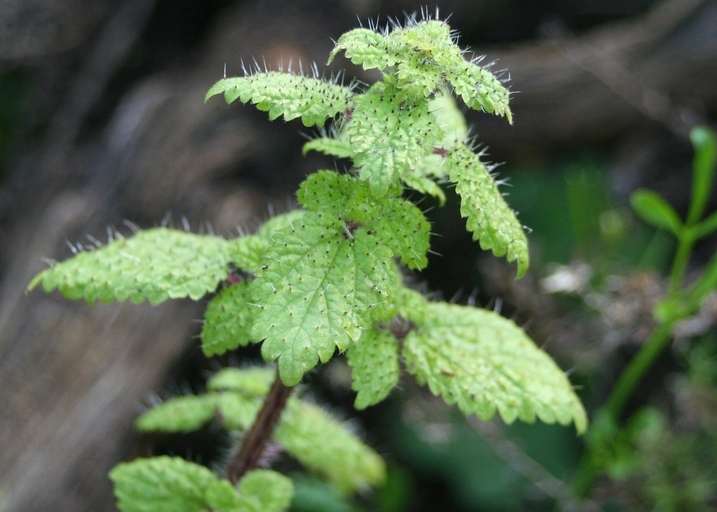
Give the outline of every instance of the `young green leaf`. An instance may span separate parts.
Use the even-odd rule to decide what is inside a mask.
[[[264,222],[255,234],[245,236],[229,241],[227,245],[230,259],[237,267],[245,271],[253,273],[261,266],[263,255],[269,247],[275,232],[278,230],[291,225],[291,223],[300,218],[305,212],[302,210],[293,210],[288,212],[275,216]]]
[[[441,395],[447,403],[456,403],[464,414],[475,414],[484,421],[490,419],[496,411],[508,424],[517,418],[529,422],[535,421],[536,416],[546,423],[558,422],[564,425],[574,422],[579,433],[585,432],[587,424],[586,413],[566,377],[549,356],[535,345],[518,326],[494,312],[443,303],[428,303],[416,313],[409,312],[409,318],[415,325],[404,340],[403,351],[407,369],[422,384],[427,384],[434,394]]]
[[[256,469],[246,473],[239,483],[239,491],[241,495],[259,506],[255,512],[281,512],[289,507],[293,495],[294,489],[291,479],[275,471],[260,469]]]
[[[140,459],[127,463],[122,463],[113,468],[109,475],[114,484],[114,491],[118,501],[118,508],[123,512],[207,512],[209,505],[207,493],[221,480],[205,467],[174,457],[160,456],[147,459]],[[234,508],[231,512],[247,511],[252,509],[244,508]]]
[[[342,351],[359,338],[362,330],[388,312],[388,297],[397,280],[391,260],[391,252],[363,229],[353,232],[339,220],[316,213],[308,213],[291,227],[283,230],[265,256],[265,263],[250,286],[253,303],[261,305],[251,332],[253,340],[263,341],[262,354],[267,361],[279,359],[279,372],[284,385],[291,386],[298,384],[304,373],[320,362],[328,362],[337,347]]]
[[[702,216],[705,208],[713,191],[713,186],[717,153],[717,140],[713,131],[703,125],[691,129],[690,136],[695,152],[693,162],[692,199],[687,219],[687,224],[692,225],[698,222]]]
[[[136,419],[135,426],[138,430],[146,432],[158,431],[169,432],[189,432],[197,430],[210,421],[215,416],[217,409],[215,397],[208,395],[197,396],[193,395],[187,395],[172,398],[146,411]]]
[[[134,304],[146,300],[155,305],[170,299],[187,297],[197,300],[213,290],[229,273],[228,241],[220,237],[195,234],[163,228],[144,230],[127,239],[116,239],[108,245],[93,251],[81,252],[72,258],[45,270],[36,276],[27,287],[31,290],[41,282],[46,292],[57,288],[67,297],[73,299],[85,298],[90,305],[97,300],[108,303],[115,299],[119,301],[131,300]]]
[[[324,80],[280,72],[267,72],[220,80],[207,93],[205,101],[217,94],[224,94],[227,104],[239,99],[243,104],[252,101],[260,111],[269,111],[269,118],[273,120],[283,115],[287,121],[300,117],[305,126],[323,126],[326,120],[350,108],[353,94],[351,88]]]
[[[363,443],[343,425],[319,407],[311,404],[292,400],[284,412],[275,432],[276,439],[285,449],[290,454],[309,470],[318,474],[335,485],[342,492],[358,491],[372,485],[381,484],[385,479],[386,470],[384,461],[377,453]]]
[[[235,391],[240,393],[245,396],[251,397],[258,396],[263,397],[268,393],[271,385],[275,377],[275,370],[271,367],[254,367],[250,368],[225,368],[219,371],[207,380],[207,389],[213,391]]]
[[[645,189],[641,189],[634,191],[630,198],[630,202],[633,209],[645,222],[657,228],[669,231],[679,237],[683,225],[675,209],[661,196],[657,193],[653,191]]]
[[[463,57],[463,53],[452,38],[450,28],[445,22],[438,20],[428,20],[397,29],[385,36],[371,30],[361,29],[350,31],[340,38],[330,57],[329,63],[339,51],[345,50],[346,56],[366,69],[376,68],[388,75],[384,77],[386,81],[393,81],[398,90],[397,97],[401,102],[405,99],[418,100],[430,97],[448,82],[469,107],[504,116],[512,123],[512,118],[509,106],[509,93],[496,76],[486,69],[479,67],[474,61],[468,62]]]
[[[304,155],[311,151],[317,151],[330,156],[348,159],[354,157],[354,153],[348,140],[329,137],[320,137],[311,140],[303,145],[302,152]]]
[[[443,137],[442,131],[429,111],[427,101],[403,102],[396,97],[397,89],[384,83],[377,83],[363,95],[356,98],[356,106],[348,126],[349,141],[355,154],[354,161],[355,165],[360,168],[360,178],[369,182],[375,195],[384,195],[392,185],[433,151],[435,143]]]
[[[319,171],[306,179],[302,184],[297,195],[300,201],[307,209],[335,216],[356,223],[358,227],[374,233],[377,244],[383,245],[392,251],[394,256],[401,258],[402,262],[412,269],[424,268],[427,264],[427,253],[429,246],[430,225],[420,210],[414,205],[406,200],[388,195],[376,198],[372,196],[369,185],[350,176],[330,171]]]
[[[114,484],[119,509],[124,512],[281,512],[288,507],[293,493],[293,486],[290,479],[273,471],[255,470],[247,473],[236,488],[227,480],[219,478],[206,468],[177,457],[161,456],[147,459],[141,459],[117,465],[109,474]]]
[[[248,282],[244,281],[239,283],[230,285],[224,289],[211,300],[205,313],[205,317],[201,332],[202,350],[206,357],[222,354],[226,352],[249,344],[251,327],[256,308],[249,304]]]
[[[464,144],[448,150],[446,163],[449,167],[450,180],[456,183],[456,190],[461,197],[461,215],[467,218],[467,227],[473,234],[473,238],[478,240],[484,250],[491,249],[494,254],[499,257],[507,254],[508,261],[518,261],[518,278],[524,275],[529,265],[528,246],[524,231],[515,214],[505,202],[494,180],[477,155]]]
[[[222,423],[228,428],[238,430],[246,430],[254,420],[262,402],[263,395],[257,396],[250,396],[232,391],[225,392],[213,392],[197,396],[193,395],[182,396],[171,398],[143,413],[136,421],[136,426],[139,430],[151,432],[156,431],[178,433],[197,430],[210,421],[216,420]]]
[[[355,402],[355,408],[360,410],[380,402],[385,399],[398,382],[399,376],[399,364],[398,345],[396,340],[387,329],[365,329],[361,338],[347,350],[348,363],[352,368],[352,389],[358,392]]]
[[[336,55],[341,51],[345,51],[345,55],[355,64],[362,65],[364,69],[377,69],[382,70],[395,64],[396,60],[389,49],[388,42],[384,36],[372,30],[360,28],[344,33],[339,39],[335,47],[331,53],[327,64],[331,64]]]

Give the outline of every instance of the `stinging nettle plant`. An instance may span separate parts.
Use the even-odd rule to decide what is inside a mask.
[[[405,187],[445,200],[438,183],[452,182],[461,198],[461,214],[481,247],[517,263],[518,278],[526,272],[529,262],[526,236],[513,211],[507,206],[490,171],[475,151],[453,93],[470,108],[511,118],[508,91],[494,74],[465,57],[447,23],[426,16],[379,30],[374,27],[354,29],[339,38],[328,62],[342,52],[355,64],[380,71],[382,79],[371,86],[289,72],[256,69],[242,77],[222,79],[207,92],[207,99],[222,93],[228,102],[252,103],[273,118],[301,119],[305,126],[319,126],[321,135],[305,144],[304,151],[317,151],[354,162],[346,174],[322,169],[305,179],[297,193],[302,208],[271,218],[256,233],[231,240],[164,228],[149,229],[79,254],[38,274],[28,288],[59,289],[66,297],[94,302],[125,301],[159,303],[172,298],[201,299],[211,293],[201,333],[202,350],[207,357],[258,342],[268,367],[220,370],[208,381],[205,395],[174,397],[142,414],[136,426],[145,431],[187,432],[214,420],[244,436],[220,476],[204,467],[173,457],[156,457],[119,464],[111,473],[120,509],[126,512],[154,510],[279,511],[289,507],[293,490],[290,478],[269,469],[257,469],[277,446],[344,493],[380,484],[386,475],[383,459],[327,413],[291,393],[309,370],[344,353],[351,368],[357,410],[382,402],[398,383],[402,361],[406,372],[464,413],[488,420],[497,412],[507,423],[516,420],[573,423],[580,434],[587,428],[586,413],[564,373],[520,328],[494,311],[432,301],[404,284],[400,264],[415,271],[426,267],[431,226],[419,208],[403,197]]]

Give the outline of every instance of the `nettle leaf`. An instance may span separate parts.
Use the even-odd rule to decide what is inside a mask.
[[[447,403],[456,403],[464,414],[475,414],[484,421],[490,419],[497,411],[507,424],[517,419],[533,423],[537,417],[547,424],[557,422],[564,425],[574,422],[578,432],[583,433],[587,426],[586,412],[565,375],[548,355],[537,347],[517,325],[494,312],[444,303],[427,303],[418,314],[407,311],[415,327],[405,337],[402,354],[406,361],[407,370],[422,384],[427,384],[432,393],[442,396]]]
[[[347,128],[356,166],[360,168],[360,178],[369,182],[375,195],[385,195],[390,186],[416,166],[428,155],[432,153],[435,143],[443,137],[442,131],[429,111],[427,101],[403,102],[396,98],[396,89],[384,83],[377,83],[363,95],[356,98],[355,109]]]
[[[376,238],[376,242],[385,246],[391,250],[394,256],[401,258],[402,262],[412,269],[424,268],[427,264],[427,252],[430,246],[430,225],[424,215],[415,205],[401,198],[388,195],[377,197],[372,195],[369,185],[348,175],[342,175],[332,171],[320,171],[308,177],[301,185],[297,195],[298,199],[307,209],[335,216],[357,224],[355,228],[362,228],[373,233]]]
[[[226,240],[217,236],[200,235],[164,228],[155,228],[139,232],[129,239],[116,239],[106,246],[95,250],[81,253],[38,274],[27,287],[31,290],[41,282],[46,292],[57,288],[67,297],[73,299],[85,298],[90,305],[97,300],[108,303],[115,299],[119,301],[130,300],[136,304],[146,300],[155,305],[170,299],[190,297],[196,301],[213,290],[229,273],[228,265],[229,259]]]
[[[305,126],[323,126],[326,120],[350,108],[353,94],[351,88],[324,80],[282,72],[264,72],[241,77],[223,79],[216,83],[207,93],[205,100],[223,93],[228,104],[238,99],[243,103],[251,102],[257,105],[257,109],[269,112],[269,118],[273,120],[283,115],[286,121],[300,118]]]
[[[209,506],[207,494],[221,480],[205,467],[174,457],[161,456],[147,459],[138,459],[132,462],[119,464],[108,474],[114,483],[114,491],[118,501],[118,508],[124,512],[155,512],[160,510],[164,512],[206,512]],[[233,509],[237,511],[249,509]]]
[[[348,140],[339,138],[327,137],[318,137],[304,144],[301,152],[305,155],[310,151],[315,151],[338,158],[350,159],[354,157],[354,153]]]
[[[345,55],[355,64],[362,65],[364,69],[377,69],[382,70],[396,63],[396,59],[389,47],[389,43],[384,36],[372,30],[360,28],[344,33],[339,39],[335,47],[331,53],[327,64],[331,64],[336,55],[341,51],[345,51]]]
[[[340,491],[345,492],[364,490],[366,487],[383,483],[386,477],[386,470],[384,461],[376,452],[362,442],[341,423],[317,406],[305,402],[291,401],[284,412],[275,432],[275,437],[288,453],[294,457],[309,470],[318,474],[336,486]]]
[[[233,391],[213,392],[197,396],[189,395],[171,398],[140,415],[136,421],[136,426],[139,430],[147,432],[157,431],[175,433],[191,432],[197,430],[210,421],[215,420],[222,422],[227,428],[238,430],[246,430],[252,424],[262,404],[263,395],[255,396],[244,395]]]
[[[161,456],[118,464],[109,474],[115,486],[114,491],[118,501],[118,508],[123,512],[280,512],[288,508],[293,492],[293,485],[289,478],[269,470],[254,470],[247,473],[236,488],[227,480],[219,478],[206,468],[177,457]]]
[[[277,230],[282,229],[301,217],[305,212],[301,210],[293,210],[273,217],[264,222],[256,233],[252,235],[246,235],[228,242],[228,251],[231,261],[239,268],[245,271],[253,273],[262,265],[261,259],[266,251],[269,247],[274,234]]]
[[[508,106],[510,94],[494,74],[478,65],[478,61],[466,61],[461,50],[452,36],[450,28],[445,22],[438,20],[426,20],[403,28],[399,28],[386,35],[365,29],[350,31],[340,38],[331,55],[330,62],[338,52],[345,50],[348,58],[367,69],[376,68],[395,79],[399,99],[412,98],[417,99],[428,98],[448,82],[470,108],[505,116],[512,122],[512,116]]]
[[[352,369],[352,389],[358,392],[355,402],[355,408],[360,410],[380,402],[385,399],[398,382],[399,378],[399,364],[398,345],[397,341],[387,329],[366,329],[358,342],[352,345],[347,351],[348,362]]]
[[[275,370],[270,367],[255,367],[251,368],[226,368],[219,371],[210,378],[207,382],[207,389],[213,391],[225,390],[230,391],[236,391],[246,396],[263,396],[267,394],[275,377]]]
[[[251,327],[256,308],[250,304],[247,280],[239,283],[229,285],[225,288],[210,301],[205,313],[205,317],[201,333],[202,351],[206,357],[222,354],[226,352],[249,344]]]
[[[463,144],[448,151],[446,163],[449,167],[450,180],[456,183],[456,191],[461,197],[461,215],[467,218],[467,227],[484,250],[491,249],[494,255],[499,257],[507,254],[507,261],[517,261],[518,269],[518,277],[522,277],[529,267],[529,255],[527,241],[524,231],[515,214],[508,206],[499,190],[495,181],[477,155]]]
[[[393,31],[388,37],[392,46],[400,55],[398,62],[396,74],[398,78],[397,87],[405,94],[413,98],[426,98],[432,95],[445,81],[446,70],[455,67],[456,63],[464,61],[461,50],[454,42],[451,37],[450,27],[443,21],[431,20],[418,23],[409,27]]]
[[[197,430],[214,418],[217,408],[215,397],[207,395],[198,396],[192,395],[186,395],[172,398],[146,411],[137,418],[134,425],[138,430],[146,432],[158,431],[169,432],[189,432]]]
[[[447,78],[453,87],[456,94],[472,109],[485,111],[489,113],[505,116],[512,125],[512,115],[509,105],[510,93],[496,76],[486,69],[480,67],[475,63],[461,59],[460,63],[446,73]]]
[[[294,491],[294,487],[291,479],[275,471],[263,469],[255,469],[246,473],[239,483],[239,491],[242,496],[258,505],[257,512],[280,512],[288,508],[291,502]]]
[[[337,347],[342,351],[359,338],[363,329],[387,314],[389,305],[388,299],[397,279],[391,260],[391,252],[366,231],[360,229],[348,236],[341,220],[311,212],[280,233],[265,256],[265,263],[250,286],[253,303],[261,305],[250,334],[255,341],[263,340],[262,353],[267,361],[278,359],[280,376],[286,386],[297,385],[304,373],[319,363],[329,361]]]

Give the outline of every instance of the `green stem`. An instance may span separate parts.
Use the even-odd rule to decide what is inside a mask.
[[[608,398],[605,403],[597,414],[607,415],[608,419],[616,424],[626,404],[632,396],[637,385],[659,356],[669,344],[675,320],[661,323],[653,332],[619,377]],[[592,463],[593,455],[592,450],[589,445],[580,462],[574,479],[573,488],[576,495],[582,497],[586,496],[591,488],[597,469]]]
[[[240,480],[245,473],[256,467],[265,451],[268,442],[272,436],[275,428],[286,405],[288,399],[294,388],[285,386],[282,382],[277,372],[276,377],[265,400],[262,408],[259,412],[254,423],[247,432],[241,447],[230,463],[227,470],[227,476],[230,481],[235,484]]]
[[[695,241],[693,233],[690,229],[685,229],[679,238],[677,250],[674,258],[670,276],[668,295],[672,295],[678,292],[682,286],[684,276]]]

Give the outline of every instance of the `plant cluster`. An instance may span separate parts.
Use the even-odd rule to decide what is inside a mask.
[[[431,226],[421,210],[404,197],[407,188],[445,200],[439,183],[453,183],[461,201],[461,214],[481,247],[516,263],[519,278],[529,265],[526,236],[513,211],[508,207],[490,170],[475,150],[451,91],[470,108],[511,118],[509,92],[498,77],[476,60],[467,60],[447,23],[427,17],[378,30],[374,27],[354,29],[339,38],[328,62],[341,52],[365,69],[378,69],[382,79],[370,86],[290,72],[255,69],[240,77],[223,79],[209,90],[207,97],[223,94],[227,102],[253,103],[272,118],[299,119],[307,126],[332,125],[303,148],[353,162],[346,173],[320,169],[301,184],[297,196],[302,208],[270,219],[256,233],[235,239],[157,228],[140,231],[130,238],[115,236],[106,246],[83,252],[38,274],[28,288],[60,289],[66,297],[94,302],[124,301],[157,303],[176,298],[199,300],[211,293],[200,338],[207,357],[259,342],[268,367],[221,370],[209,380],[207,394],[173,398],[140,416],[136,426],[145,431],[189,432],[212,420],[244,435],[242,444],[221,474],[176,457],[157,457],[120,464],[111,472],[119,507],[125,512],[156,510],[279,511],[288,508],[292,494],[292,480],[274,470],[257,469],[277,445],[311,472],[320,475],[343,493],[382,483],[385,471],[383,460],[330,415],[292,393],[308,370],[343,353],[351,367],[356,409],[362,409],[384,400],[398,383],[402,369],[461,411],[488,421],[497,412],[507,422],[541,420],[548,423],[574,424],[580,434],[587,428],[586,414],[563,371],[514,323],[495,312],[430,300],[404,283],[401,265],[415,271],[427,266]]]

